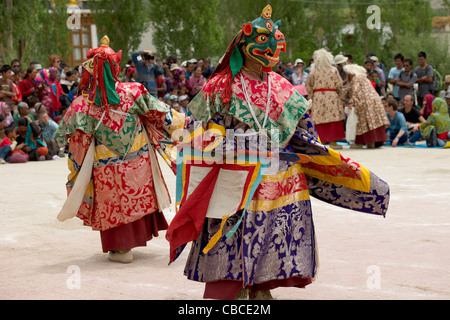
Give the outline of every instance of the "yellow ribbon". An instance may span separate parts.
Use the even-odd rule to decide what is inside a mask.
[[[205,254],[218,242],[222,235],[222,231],[225,224],[229,216],[230,215],[227,215],[223,216],[220,228],[218,232],[216,232],[209,242],[207,246],[203,249],[203,253]]]

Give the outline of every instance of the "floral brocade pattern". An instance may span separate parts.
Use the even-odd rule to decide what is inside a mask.
[[[219,84],[218,92],[213,103],[209,100],[208,94],[211,89],[211,81],[206,85],[201,93],[194,98],[189,105],[189,109],[196,119],[205,124],[217,113],[223,116],[232,115],[255,131],[259,130],[258,124],[254,120],[250,111],[243,92],[240,76],[242,74],[248,93],[252,108],[256,118],[261,126],[264,122],[268,92],[268,85],[267,80],[261,81],[254,73],[245,71],[240,71],[233,80],[231,101],[229,105],[223,106],[220,96],[223,84]],[[294,132],[299,121],[307,111],[308,104],[302,95],[300,95],[290,83],[276,73],[270,72],[272,91],[270,109],[265,130],[277,129],[279,133],[279,143],[283,148],[288,142]]]
[[[192,248],[185,269],[185,274],[190,280],[205,282],[210,282],[223,279],[243,281],[243,285],[258,283],[276,279],[286,279],[292,277],[314,277],[316,270],[316,256],[314,231],[310,205],[310,201],[302,201],[278,208],[268,212],[260,211],[248,211],[244,219],[244,226],[237,231],[228,241],[225,236],[206,254],[200,253],[210,240],[208,235],[212,235],[219,230],[221,220],[209,219],[204,223],[204,230],[198,239],[192,243]],[[224,229],[224,235],[231,229],[240,217],[239,213],[228,220]]]
[[[345,90],[343,89],[342,80],[336,68],[334,67],[328,70],[321,70],[313,69],[308,77],[307,82],[305,87],[308,94],[308,98],[312,100],[310,111],[311,117],[314,124],[318,124],[329,123],[343,120],[345,119],[344,106],[342,99],[346,94]],[[331,90],[335,91],[315,91],[318,90],[324,90],[322,89]]]
[[[358,121],[356,127],[356,135],[363,135],[363,134],[381,127],[386,127],[390,124],[378,93],[374,90],[369,80],[364,76],[356,76],[351,80],[352,96],[350,101],[353,105]]]
[[[242,210],[227,219],[223,227],[221,238],[207,253],[202,252],[213,236],[221,229],[221,219],[205,219],[202,230],[197,239],[193,241],[184,272],[188,279],[201,282],[212,282],[220,280],[233,280],[242,282],[243,286],[277,280],[295,278],[314,278],[317,273],[318,258],[311,206],[310,196],[314,197],[340,207],[371,214],[382,215],[386,213],[389,202],[389,186],[366,168],[321,144],[317,139],[317,134],[309,116],[306,113],[298,123],[290,141],[283,151],[288,152],[301,152],[311,157],[311,162],[303,165],[280,160],[277,173],[264,176],[255,193],[240,226],[234,234],[228,239],[226,235],[236,224],[242,216]],[[245,124],[229,115],[223,116],[217,112],[209,121],[229,129],[235,126],[240,128]],[[177,249],[178,256],[184,248],[184,246]]]
[[[141,84],[133,83],[118,83],[116,89],[121,99],[121,104],[113,107],[115,112],[98,107],[88,103],[86,97],[80,96],[75,99],[56,133],[55,137],[62,146],[69,141],[68,165],[70,172],[66,186],[69,193],[76,180],[91,142],[95,143],[95,153],[91,179],[84,194],[83,201],[78,211],[77,217],[83,220],[84,225],[89,226],[93,229],[104,231],[124,224],[128,224],[159,210],[153,182],[153,175],[149,152],[155,152],[153,148],[149,150],[148,139],[157,139],[165,129],[171,126],[167,121],[172,114],[169,107],[157,100],[151,97]],[[172,123],[172,130],[176,129],[176,125]],[[182,127],[184,123],[183,118],[180,122]],[[164,184],[158,188],[167,188]]]

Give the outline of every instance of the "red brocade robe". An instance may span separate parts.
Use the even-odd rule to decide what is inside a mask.
[[[77,178],[91,143],[95,143],[95,152],[91,178],[86,188],[81,205],[76,216],[82,220],[85,226],[89,226],[94,230],[104,231],[137,221],[145,216],[162,210],[158,204],[158,192],[168,197],[168,192],[158,164],[155,149],[149,142],[158,147],[158,140],[164,138],[177,128],[184,126],[184,115],[176,112],[162,102],[153,98],[140,83],[117,83],[116,89],[121,101],[120,105],[110,106],[110,109],[101,108],[88,102],[87,97],[81,95],[75,99],[55,134],[58,145],[63,146],[69,141],[69,150],[68,165],[70,172],[66,186],[69,194]]]

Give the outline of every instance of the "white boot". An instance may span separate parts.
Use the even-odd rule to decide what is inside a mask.
[[[133,260],[133,258],[131,250],[111,250],[113,251],[109,251],[109,260],[114,262],[127,263],[131,263]]]

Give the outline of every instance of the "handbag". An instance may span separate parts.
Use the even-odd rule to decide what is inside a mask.
[[[354,108],[351,108],[348,114],[347,120],[346,123],[346,138],[347,142],[354,142],[356,138],[356,128],[358,120],[357,116],[355,112]]]

